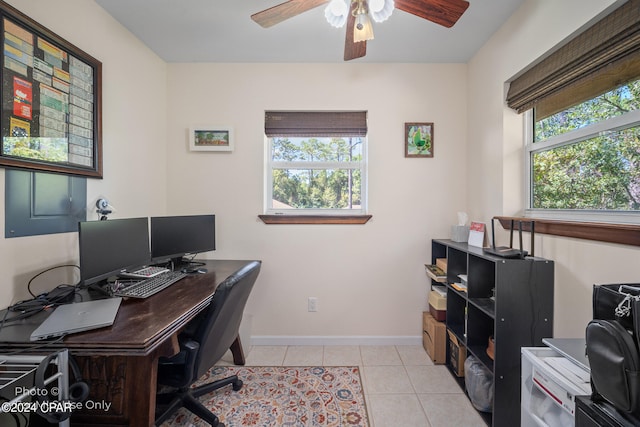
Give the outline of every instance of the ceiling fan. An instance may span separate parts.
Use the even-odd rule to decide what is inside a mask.
[[[327,20],[332,26],[341,27],[346,23],[347,27],[345,40],[344,59],[346,61],[366,56],[366,41],[373,39],[373,32],[371,18],[378,23],[387,19],[395,8],[449,28],[453,26],[467,9],[470,4],[465,0],[288,0],[283,3],[256,13],[250,18],[263,27],[267,28],[307,11],[328,3],[325,13]]]

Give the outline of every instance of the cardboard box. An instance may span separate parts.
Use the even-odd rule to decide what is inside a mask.
[[[435,291],[431,291],[428,298],[429,306],[429,311],[432,316],[438,321],[442,322],[446,320],[446,306],[447,302],[446,297]]]
[[[449,363],[452,368],[453,372],[459,377],[464,377],[464,363],[466,359],[466,348],[457,338],[450,330],[447,330],[449,338]]]
[[[434,364],[442,364],[446,363],[446,328],[445,324],[436,320],[427,312],[423,312],[423,345],[427,353]]]

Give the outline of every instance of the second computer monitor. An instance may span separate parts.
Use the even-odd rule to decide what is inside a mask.
[[[150,217],[151,255],[154,261],[158,262],[171,260],[175,263],[181,264],[183,255],[194,254],[215,250],[215,214],[204,215]]]

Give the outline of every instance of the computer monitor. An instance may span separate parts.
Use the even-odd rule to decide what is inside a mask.
[[[115,219],[79,222],[79,250],[81,282],[86,285],[93,284],[115,275],[126,269],[131,269],[149,264],[151,260],[149,242],[149,223],[148,218],[128,218],[126,219]]]
[[[168,261],[170,260],[174,263],[174,267],[183,263],[182,257],[187,254],[194,254],[216,250],[215,239],[215,214],[208,215],[196,215],[151,217],[150,225],[151,235],[151,255],[154,262]]]

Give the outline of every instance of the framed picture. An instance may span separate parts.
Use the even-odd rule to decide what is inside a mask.
[[[405,157],[434,157],[434,124],[426,122],[427,123],[405,123]]]
[[[0,118],[0,166],[46,172],[52,172],[98,178],[103,178],[101,114],[102,63],[7,4],[0,1],[0,20],[3,48],[1,53]]]
[[[227,126],[215,126],[205,125],[203,126],[194,126],[190,128],[189,135],[189,146],[191,151],[233,151],[233,131],[231,127]]]

